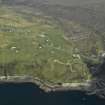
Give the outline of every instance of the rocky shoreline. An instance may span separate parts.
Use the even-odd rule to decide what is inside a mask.
[[[6,78],[5,76],[1,76],[3,77],[0,77],[0,84],[7,83],[25,83],[23,82],[30,83],[34,83],[36,85],[45,92],[50,92],[65,91],[70,91],[74,90],[83,91],[88,91],[91,84],[91,81],[87,81],[83,83],[64,83],[54,84],[46,82],[42,80],[37,77],[34,78],[29,76],[9,76]]]
[[[104,94],[103,96],[104,92],[103,91],[103,95],[101,90],[100,92],[100,88],[99,91],[97,85],[96,87],[95,85],[94,82],[95,84],[94,80],[88,81],[86,81],[82,83],[60,83],[56,84],[50,83],[46,81],[44,81],[38,78],[39,77],[33,77],[35,78],[28,76],[8,76],[8,78],[4,77],[6,76],[1,76],[3,77],[0,77],[0,82],[1,86],[3,84],[9,83],[10,84],[16,84],[20,83],[18,84],[25,83],[30,83],[34,84],[44,92],[47,93],[54,92],[58,92],[73,91],[79,91],[84,92],[88,95],[95,95],[101,98],[105,99]],[[95,86],[95,88],[93,87]],[[98,89],[98,93],[97,91]]]

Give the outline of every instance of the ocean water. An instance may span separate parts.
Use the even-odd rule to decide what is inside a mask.
[[[69,92],[71,91],[63,92],[47,93],[45,93],[35,85],[30,83],[23,83],[21,84],[1,84],[0,87],[0,105],[105,105],[105,100],[97,97],[98,96],[89,96],[82,92],[76,91]]]

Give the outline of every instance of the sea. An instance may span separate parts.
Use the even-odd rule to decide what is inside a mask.
[[[29,83],[7,83],[3,84],[0,84],[0,105],[105,105],[105,99],[100,98],[94,95],[89,96],[89,94],[88,96],[85,92],[75,91],[70,91],[54,92],[46,93],[37,86],[35,84]]]

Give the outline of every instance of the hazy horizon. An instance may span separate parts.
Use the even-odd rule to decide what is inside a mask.
[[[20,3],[23,2],[32,2],[37,1],[41,3],[42,2],[43,3],[54,4],[65,5],[70,6],[79,5],[92,4],[100,3],[105,2],[105,0],[10,0],[10,3],[11,1],[20,2]],[[1,1],[5,1],[6,0],[1,0]],[[7,0],[8,2],[9,0]]]
[[[86,4],[97,3],[104,2],[105,0],[45,0],[53,4],[57,4],[70,5],[79,5]],[[42,1],[43,1],[44,0],[42,0]]]

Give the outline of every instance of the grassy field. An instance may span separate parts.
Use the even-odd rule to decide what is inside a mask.
[[[19,13],[8,7],[3,6],[1,7],[0,8],[0,75],[7,75],[11,76],[18,75],[26,75],[35,77],[36,76],[44,80],[46,80],[57,83],[62,82],[82,82],[86,80],[91,79],[91,75],[88,70],[85,63],[82,60],[79,54],[78,54],[74,51],[75,47],[75,43],[74,45],[72,41],[67,41],[64,37],[65,33],[62,29],[57,23],[57,22],[50,18],[50,19],[38,16],[29,16],[30,11],[26,10],[29,12],[25,14]],[[79,56],[75,57],[76,55],[76,53],[77,55]]]

